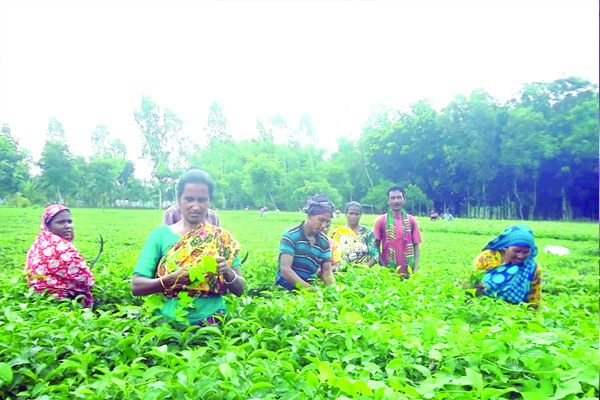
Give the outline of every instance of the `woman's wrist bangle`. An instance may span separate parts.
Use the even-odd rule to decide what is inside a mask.
[[[226,276],[223,276],[224,282],[227,285],[229,285],[235,282],[238,277],[238,274],[233,271],[234,273],[234,277],[231,281],[227,281],[225,277]]]
[[[178,282],[181,275],[178,275],[175,281],[171,287],[167,289],[169,290],[173,290],[176,286]]]
[[[163,281],[163,276],[161,276],[160,278],[159,276],[159,281],[161,285],[164,290],[168,290],[167,289]]]

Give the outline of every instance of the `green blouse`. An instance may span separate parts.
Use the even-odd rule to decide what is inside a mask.
[[[149,278],[155,278],[156,270],[159,262],[172,246],[180,240],[182,236],[173,232],[167,225],[162,225],[151,232],[146,241],[132,273]],[[185,308],[189,322],[193,323],[204,320],[221,310],[226,311],[227,309],[226,304],[221,295],[209,297],[195,297],[192,303],[194,307]],[[179,300],[176,298],[170,298],[165,301],[160,311],[163,316],[172,319],[176,317],[176,310]],[[233,263],[233,267],[240,266],[240,261],[237,256]]]

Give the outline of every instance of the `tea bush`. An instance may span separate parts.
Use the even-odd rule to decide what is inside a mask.
[[[104,252],[92,271],[97,277],[95,310],[83,309],[75,302],[37,295],[28,288],[22,273],[25,255],[38,230],[41,209],[0,208],[0,392],[3,398],[20,399],[249,399],[526,399],[598,399],[598,252],[598,223],[530,222],[541,254],[536,258],[543,269],[543,304],[539,312],[487,298],[470,298],[460,286],[460,281],[483,245],[513,221],[477,220],[432,221],[420,218],[423,239],[420,272],[406,281],[382,267],[349,267],[336,275],[337,285],[295,294],[273,287],[281,232],[302,220],[302,213],[270,213],[262,220],[256,211],[219,212],[222,224],[251,253],[242,268],[248,284],[243,297],[225,296],[230,310],[221,327],[188,327],[152,316],[144,299],[131,297],[129,286],[132,271],[147,234],[161,222],[161,211],[72,209],[76,227],[76,245],[88,260],[97,253],[99,233],[105,238]],[[545,244],[563,245],[572,251],[567,257],[543,253]],[[372,227],[375,215],[364,215],[361,223]]]

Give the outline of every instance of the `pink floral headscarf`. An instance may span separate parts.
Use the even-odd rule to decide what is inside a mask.
[[[28,252],[25,267],[25,271],[28,277],[28,284],[39,293],[45,290],[59,298],[72,298],[83,294],[86,307],[91,307],[94,301],[91,292],[95,279],[82,256],[69,240],[55,234],[49,229],[48,222],[61,211],[68,210],[64,205],[52,204],[45,209],[41,219],[40,232]]]

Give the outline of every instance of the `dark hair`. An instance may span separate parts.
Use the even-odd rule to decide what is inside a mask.
[[[356,201],[351,201],[347,203],[345,207],[345,213],[348,213],[349,208],[353,206],[358,207],[361,214],[362,214],[362,207],[360,203]]]
[[[209,195],[210,199],[212,200],[215,187],[215,183],[208,173],[202,169],[195,167],[191,167],[184,172],[179,179],[178,186],[178,198],[180,198],[183,192],[185,185],[189,183],[199,183],[204,184],[208,187]]]
[[[395,185],[391,187],[390,187],[387,192],[387,196],[389,199],[389,195],[391,191],[399,191],[401,192],[403,197],[405,198],[406,197],[404,192],[402,188],[396,185]]]

